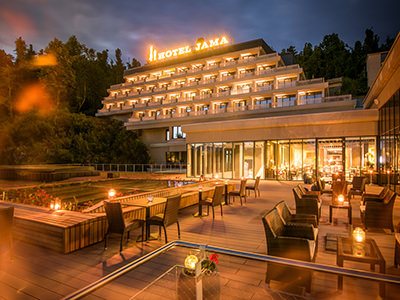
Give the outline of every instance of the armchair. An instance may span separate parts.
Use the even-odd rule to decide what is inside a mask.
[[[315,215],[311,214],[295,214],[291,212],[285,201],[282,201],[275,205],[275,207],[284,222],[284,224],[296,223],[300,223],[311,224],[316,228],[318,227],[317,219]]]
[[[394,233],[393,218],[393,208],[394,204],[397,194],[389,189],[382,202],[372,201],[365,201],[365,205],[360,205],[360,211],[361,219],[364,225],[365,229],[367,229],[371,227],[384,229],[385,228],[389,229]]]
[[[348,197],[349,201],[355,195],[363,196],[362,195],[365,191],[366,178],[362,176],[354,176],[352,182],[352,186],[350,189],[348,193]]]
[[[310,223],[309,226],[285,226],[277,210],[275,208],[263,215],[262,219],[266,236],[267,250],[267,254],[275,256],[306,261],[315,261],[317,241],[309,237],[313,227]],[[268,263],[266,278],[266,282],[269,284],[271,280],[291,282],[296,286],[305,286],[307,291],[310,292],[311,288],[311,283],[312,271],[302,269],[294,267],[290,267],[275,263]]]
[[[386,185],[381,191],[379,194],[365,193],[362,194],[361,200],[361,204],[364,205],[366,201],[371,201],[382,202],[386,195],[389,190],[389,189]]]
[[[294,196],[296,204],[296,214],[311,214],[316,216],[317,220],[317,224],[319,224],[319,222],[321,214],[321,204],[320,193],[312,194],[303,194],[300,189],[299,185],[292,189]]]

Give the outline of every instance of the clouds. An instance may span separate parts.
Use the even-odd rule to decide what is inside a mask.
[[[108,48],[113,54],[114,48],[121,48],[125,57],[136,57],[144,63],[148,44],[152,43],[161,49],[193,42],[199,37],[213,37],[225,33],[233,37],[236,43],[258,38],[262,38],[276,50],[294,45],[300,51],[305,42],[319,43],[325,35],[335,32],[348,44],[353,45],[356,39],[363,39],[365,29],[371,27],[384,39],[388,35],[396,35],[400,29],[400,19],[398,15],[400,5],[398,1],[382,0],[378,2],[370,0],[365,1],[357,0],[322,1],[312,0],[272,0],[266,1],[244,0],[203,0],[199,1],[183,0],[159,1],[125,0],[88,0],[84,1],[72,0],[68,1],[54,0],[17,0],[11,1],[1,0],[0,25],[0,47],[11,53],[14,48],[14,40],[21,35],[28,43],[32,43],[36,49],[42,48],[55,37],[65,41],[70,35],[76,35],[79,41],[97,50]]]

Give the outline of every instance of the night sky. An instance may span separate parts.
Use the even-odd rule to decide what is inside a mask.
[[[135,0],[1,0],[0,17],[0,48],[13,55],[14,40],[21,35],[28,44],[33,44],[36,51],[42,48],[55,37],[65,41],[72,35],[76,35],[79,41],[96,50],[109,49],[112,55],[116,47],[122,50],[125,60],[134,57],[144,63],[147,55],[147,50],[150,43],[160,50],[188,44],[192,46],[198,37],[213,38],[225,34],[233,38],[235,43],[262,38],[277,52],[294,44],[297,50],[301,50],[306,42],[310,42],[314,45],[320,43],[324,35],[337,32],[340,38],[353,47],[355,40],[363,40],[365,29],[370,28],[384,40],[389,36],[395,37],[400,30],[400,0],[364,0],[342,0],[336,1],[314,0],[266,0],[262,1],[244,0],[178,0],[148,1]]]

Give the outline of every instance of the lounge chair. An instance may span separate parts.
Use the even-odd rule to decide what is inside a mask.
[[[314,237],[313,225],[304,226],[298,225],[294,226],[292,225],[288,226],[284,224],[277,210],[274,208],[265,214],[262,219],[266,236],[267,254],[269,255],[293,259],[314,262],[316,257],[317,241]],[[293,267],[286,266],[274,263],[268,263],[266,275],[266,282],[269,284],[271,280],[282,281],[280,282],[291,283],[296,286],[306,287],[307,292],[311,292],[311,285],[312,271]]]
[[[321,205],[322,207],[320,194],[319,192],[311,194],[306,194],[302,192],[301,185],[299,185],[292,189],[294,196],[296,204],[296,214],[311,214],[316,216],[318,225],[321,215]]]
[[[275,207],[284,222],[284,224],[296,223],[300,223],[311,224],[316,228],[318,227],[317,219],[315,215],[311,214],[295,214],[291,212],[285,201],[280,201],[279,203],[275,205]]]
[[[393,209],[395,201],[397,195],[394,191],[389,190],[386,194],[382,202],[372,201],[365,201],[365,205],[360,205],[360,211],[361,219],[364,225],[365,229],[371,228],[389,229],[394,233],[393,218]]]

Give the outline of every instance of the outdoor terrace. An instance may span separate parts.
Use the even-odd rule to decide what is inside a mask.
[[[139,234],[135,232],[131,241],[124,245],[123,251],[119,253],[119,236],[110,237],[107,250],[103,250],[103,242],[65,255],[31,245],[19,240],[15,240],[15,261],[10,261],[7,245],[2,245],[0,260],[0,299],[59,299],[107,275],[128,263],[164,245],[164,238],[143,243],[135,243],[135,237]],[[253,194],[247,199],[247,203],[240,207],[238,200],[229,206],[224,206],[224,214],[222,218],[217,208],[215,220],[210,216],[195,219],[192,215],[197,210],[197,205],[187,208],[180,212],[181,240],[262,254],[266,254],[265,235],[261,216],[281,200],[286,200],[293,211],[295,206],[291,188],[299,182],[261,182],[261,198],[255,199]],[[266,263],[247,259],[237,258],[221,255],[218,267],[221,289],[221,299],[295,299],[265,287]],[[189,250],[172,249],[174,250],[147,262],[129,274],[96,291],[84,299],[128,299],[173,265],[180,264]],[[352,299],[356,298],[377,299],[378,284],[358,279],[344,278],[344,292],[337,291],[337,276],[319,273],[314,273],[310,297],[314,299]],[[331,196],[327,195],[323,198],[322,216],[318,243],[317,264],[336,266],[336,252],[325,250],[325,236],[329,233],[348,235],[350,228],[346,222],[346,212],[336,211],[332,225],[328,221],[328,204]],[[386,274],[400,275],[400,271],[393,266],[394,250],[394,234],[387,231],[370,231],[366,235],[375,240],[386,261]],[[158,285],[152,289],[145,299],[167,299],[171,287]],[[359,210],[359,197],[353,200],[353,226],[360,225]],[[386,295],[387,299],[396,299],[400,289],[387,285]],[[364,264],[346,262],[344,266],[369,271],[369,266]],[[167,228],[169,240],[177,239],[176,225]],[[395,205],[395,224],[399,223],[400,205],[397,201]],[[367,191],[379,188],[367,187]]]

